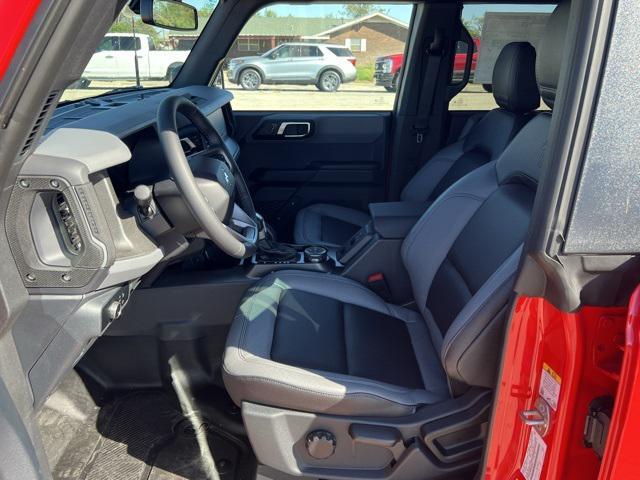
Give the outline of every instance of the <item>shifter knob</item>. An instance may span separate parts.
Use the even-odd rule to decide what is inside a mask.
[[[153,198],[152,194],[152,190],[149,186],[145,185],[137,185],[134,190],[134,197],[139,211],[145,218],[149,218],[153,216],[154,212],[153,213],[152,202]]]
[[[310,246],[304,249],[304,257],[306,262],[311,263],[322,263],[328,259],[328,252],[326,248],[319,246]]]

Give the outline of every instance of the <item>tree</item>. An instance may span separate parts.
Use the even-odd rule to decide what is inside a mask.
[[[279,16],[278,15],[276,11],[272,9],[267,8],[263,10],[261,10],[258,14],[258,16],[263,17],[271,18],[275,18]]]
[[[463,23],[465,27],[473,39],[474,38],[480,38],[482,33],[483,26],[484,20],[484,15],[482,16],[475,16],[468,19],[463,19]]]
[[[372,4],[366,3],[347,3],[342,7],[341,11],[342,17],[351,19],[355,19],[376,12],[387,14],[388,10]]]
[[[138,15],[134,14],[128,7],[121,11],[116,20],[112,25],[109,31],[111,33],[132,33],[134,27],[135,25],[135,32],[139,34],[148,34],[156,43],[159,39],[159,35],[157,30],[153,26],[143,23]]]
[[[198,15],[200,19],[204,18],[205,20],[209,18],[218,4],[218,1],[207,1],[198,11]]]

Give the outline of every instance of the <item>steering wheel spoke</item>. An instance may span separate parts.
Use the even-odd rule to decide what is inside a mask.
[[[256,244],[258,240],[259,228],[257,222],[247,215],[241,207],[235,203],[232,215],[227,225],[230,232],[240,240],[248,244]]]

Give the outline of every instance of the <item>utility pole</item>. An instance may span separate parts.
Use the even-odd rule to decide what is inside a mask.
[[[133,13],[131,17],[132,21],[133,45],[134,61],[136,80],[136,88],[141,88],[140,78],[139,71],[139,66],[137,48],[137,39],[135,27],[135,18]]]

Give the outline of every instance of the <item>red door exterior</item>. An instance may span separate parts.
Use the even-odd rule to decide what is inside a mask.
[[[510,324],[488,448],[484,478],[493,480],[504,479],[581,479],[640,478],[640,458],[637,447],[640,442],[640,287],[631,299],[629,309],[621,307],[584,307],[577,312],[569,313],[558,310],[544,299],[521,297],[517,300]],[[617,397],[604,458],[602,463],[594,451],[583,444],[585,422],[591,400],[606,395]],[[543,368],[552,375],[558,385],[557,405],[552,409],[549,432],[542,439],[542,449],[534,441],[529,445],[532,427],[524,424],[520,417],[521,412],[532,409],[539,395],[541,380],[549,374],[543,374]]]
[[[27,29],[39,5],[40,0],[24,0],[18,1],[0,0],[0,18],[4,19],[0,33],[0,80],[2,79],[13,57],[15,52]]]

